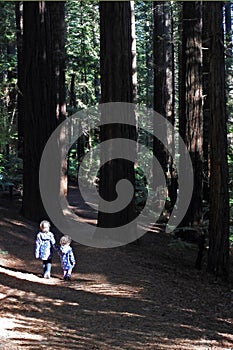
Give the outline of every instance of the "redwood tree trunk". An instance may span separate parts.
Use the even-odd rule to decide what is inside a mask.
[[[191,157],[194,174],[194,185],[192,198],[187,212],[181,224],[183,226],[192,225],[193,223],[198,224],[202,217],[202,199],[203,195],[202,186],[202,173],[203,151],[203,121],[202,98],[202,23],[202,2],[183,2],[183,23],[182,46],[182,63],[181,67],[182,71],[181,87],[180,124],[179,122],[180,133],[189,151]]]
[[[202,76],[203,84],[203,178],[203,199],[209,206],[209,151],[210,141],[209,137],[210,133],[210,117],[209,94],[209,53],[210,39],[208,17],[209,6],[208,2],[203,2],[203,32],[202,36],[203,40],[203,68],[202,72],[203,72]]]
[[[154,2],[154,37],[153,41],[154,71],[154,110],[159,113],[169,121],[174,126],[174,56],[174,49],[172,41],[172,31],[171,6],[169,2]],[[176,200],[176,190],[174,173],[173,168],[173,161],[162,143],[155,139],[153,146],[153,151],[162,166],[167,181],[168,191],[172,206],[173,206]],[[174,135],[169,135],[165,129],[164,132],[169,146],[174,148]],[[157,128],[155,124],[153,128]]]
[[[17,84],[18,88],[17,99],[17,113],[18,135],[18,156],[23,159],[23,122],[24,116],[23,101],[23,97],[22,93],[23,89],[22,83],[23,85],[23,3],[19,1],[15,2],[16,24],[17,44]]]
[[[39,168],[41,156],[45,145],[51,134],[65,115],[64,73],[64,2],[24,2],[23,15],[23,54],[24,76],[23,87],[24,109],[24,127],[23,131],[24,137],[24,168],[23,191],[23,203],[22,210],[24,215],[31,219],[39,220],[46,216],[40,196],[39,183]]]
[[[222,25],[223,18],[222,14],[223,6],[222,2],[210,2],[208,7],[210,26],[210,48],[209,52],[210,68],[210,79],[209,83],[210,95],[210,183],[210,223],[209,232],[210,240],[209,245],[208,270],[225,278],[229,277],[229,205],[228,182],[227,144],[226,111],[225,82],[223,24]]]
[[[102,103],[111,102],[132,102],[133,97],[132,74],[131,30],[131,19],[130,2],[111,1],[100,1],[100,24],[101,52],[100,56],[101,76],[101,99]],[[100,182],[99,187],[100,195],[106,200],[111,201],[116,198],[116,183],[121,179],[125,178],[134,184],[134,165],[130,162],[119,159],[110,162],[100,169]],[[124,210],[117,213],[107,214],[99,211],[98,220],[98,225],[102,227],[116,227],[128,223],[135,215],[135,204],[133,200]],[[111,124],[101,127],[100,136],[101,142],[114,138],[125,138],[135,140],[136,134],[135,128],[120,124]]]
[[[137,99],[137,64],[136,57],[137,53],[136,48],[136,29],[135,10],[134,1],[130,1],[131,11],[131,26],[132,44],[131,48],[132,52],[132,75],[133,93],[133,102],[136,103]]]

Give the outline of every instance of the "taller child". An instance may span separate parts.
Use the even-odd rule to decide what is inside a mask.
[[[49,221],[43,220],[40,224],[40,232],[37,234],[36,243],[35,257],[41,259],[43,263],[43,277],[49,279],[51,276],[52,261],[53,249],[54,247],[56,250],[56,242],[54,236],[54,235],[50,230],[50,225]]]

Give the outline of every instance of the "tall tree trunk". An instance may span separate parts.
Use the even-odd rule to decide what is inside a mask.
[[[22,87],[23,81],[23,3],[19,1],[15,2],[16,24],[17,44],[17,93],[17,113],[18,135],[18,157],[23,158],[23,121],[24,117],[23,98],[22,92],[23,90],[23,85]]]
[[[226,28],[225,35],[225,41],[226,51],[225,49],[226,58],[225,62],[226,68],[226,84],[227,90],[226,88],[227,108],[227,115],[231,114],[231,105],[230,101],[232,100],[233,82],[232,75],[233,77],[233,45],[232,38],[233,40],[232,34],[233,36],[232,23],[232,5],[233,7],[232,1],[229,1],[225,2],[225,24]]]
[[[225,83],[224,55],[223,16],[223,6],[222,2],[210,2],[208,8],[209,14],[208,18],[210,22],[210,53],[209,57],[210,63],[210,79],[209,83],[210,95],[210,115],[211,119],[210,128],[210,221],[209,234],[210,238],[209,245],[208,270],[225,278],[229,277],[229,205],[228,182],[227,145],[226,110]]]
[[[136,29],[135,16],[135,12],[134,1],[130,1],[131,11],[131,24],[132,42],[132,48],[131,46],[132,54],[132,75],[133,93],[133,102],[136,103],[137,97],[137,70],[136,51]]]
[[[47,3],[50,8],[51,18],[51,23],[52,45],[53,43],[52,52],[53,71],[54,77],[54,88],[56,107],[56,117],[59,123],[65,120],[66,116],[66,104],[65,81],[65,20],[65,2],[54,2],[52,1]],[[63,158],[62,163],[60,186],[60,193],[66,196],[68,188],[67,190],[68,185],[67,174],[68,169],[67,164],[67,160]]]
[[[80,5],[81,19],[80,17],[81,25],[81,46],[82,62],[82,66],[81,81],[82,85],[83,83],[85,84],[83,88],[82,99],[84,104],[87,106],[89,101],[89,97],[87,85],[87,65],[86,54],[85,31],[85,24],[84,13],[85,9],[84,6],[83,1],[80,1]]]
[[[45,145],[51,134],[65,116],[64,69],[64,2],[25,2],[23,12],[23,54],[24,76],[23,88],[24,108],[24,168],[23,191],[23,203],[22,210],[24,215],[31,219],[39,220],[46,216],[41,199],[39,187],[39,168],[41,156]]]
[[[132,76],[131,29],[131,14],[129,1],[122,2],[118,1],[114,2],[106,1],[100,1],[100,22],[101,44],[100,64],[101,66],[101,99],[102,103],[111,102],[132,102],[133,97]],[[134,186],[134,165],[130,162],[119,159],[108,162],[106,166],[100,169],[100,180],[99,191],[101,196],[106,200],[111,201],[116,198],[116,183],[121,179],[128,179]],[[118,213],[108,214],[99,211],[98,220],[98,225],[102,227],[117,227],[125,224],[131,221],[135,216],[135,203],[132,201],[127,207]],[[131,127],[125,124],[110,124],[101,127],[100,136],[101,142],[115,138],[124,138],[136,140],[136,132],[135,127]]]
[[[148,1],[147,5],[146,3],[148,17],[146,18],[145,29],[145,55],[146,73],[146,77],[145,81],[146,85],[145,89],[146,91],[146,105],[149,109],[153,107],[153,55],[153,44],[151,40],[153,36],[153,2]]]
[[[202,64],[202,2],[183,2],[183,23],[182,46],[182,65],[181,96],[180,121],[179,125],[180,129],[180,134],[187,146],[191,157],[194,173],[194,185],[192,199],[186,214],[180,225],[186,226],[194,223],[198,224],[202,217],[202,173],[203,151],[203,122],[202,99],[202,74],[201,70]]]
[[[6,85],[4,91],[6,107],[6,113],[8,122],[7,123],[7,134],[9,135],[13,133],[13,130],[17,129],[16,128],[16,101],[17,95],[15,87],[13,80],[16,79],[16,70],[14,69],[7,69],[6,74]],[[12,42],[7,44],[6,49],[7,55],[9,62],[11,61],[11,57],[16,56],[16,46],[15,42]],[[6,145],[6,149],[5,151],[8,156],[10,152],[14,147],[13,143],[9,136],[8,135],[8,143]]]
[[[210,117],[209,94],[209,55],[210,37],[209,30],[208,15],[209,7],[208,2],[203,2],[203,32],[202,36],[203,40],[203,67],[202,71],[203,87],[203,199],[209,206],[209,154],[210,138],[209,140],[210,134]]]
[[[154,61],[154,110],[163,116],[174,126],[174,59],[174,50],[172,41],[171,10],[171,6],[169,2],[154,2],[154,45],[153,49]],[[153,146],[153,151],[162,166],[167,182],[169,196],[171,200],[172,205],[174,205],[176,198],[175,182],[174,173],[172,169],[174,165],[172,160],[161,142],[155,139]],[[169,130],[164,130],[164,133],[167,133],[166,138],[169,146],[174,146],[174,135],[168,135]],[[155,124],[153,128],[157,128]]]

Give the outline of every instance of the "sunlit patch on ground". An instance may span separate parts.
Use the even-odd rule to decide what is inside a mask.
[[[114,285],[114,283],[112,283],[104,282],[100,276],[100,278],[101,282],[97,283],[93,281],[94,282],[89,282],[73,284],[72,288],[76,290],[80,290],[96,294],[110,296],[115,296],[127,298],[140,298],[140,292],[144,289],[142,288],[136,287],[132,287],[128,285],[122,284],[118,284]]]
[[[9,276],[15,277],[18,279],[28,281],[35,282],[43,284],[56,284],[58,280],[57,278],[45,279],[29,273],[25,273],[14,271],[0,267],[0,273],[3,273]]]
[[[9,340],[10,339],[16,339],[33,340],[40,341],[44,339],[44,337],[40,335],[36,334],[33,334],[31,328],[30,324],[30,320],[27,320],[27,324],[23,321],[16,318],[11,317],[7,318],[8,317],[4,317],[0,318],[0,328],[1,330],[0,339],[2,338],[4,341],[4,338]],[[36,321],[32,319],[33,323]]]
[[[73,246],[77,259],[77,265],[73,272],[71,282],[63,281],[59,257],[54,255],[51,280],[42,278],[42,263],[34,258],[36,224],[24,221],[14,213],[13,217],[0,220],[0,350],[35,350],[39,349],[54,350],[178,350],[233,350],[233,326],[232,291],[208,280],[209,276],[204,271],[198,272],[193,269],[193,251],[177,250],[170,247],[168,236],[164,235],[162,227],[152,227],[150,235],[146,234],[139,243],[111,250],[101,250],[82,246],[73,241]]]

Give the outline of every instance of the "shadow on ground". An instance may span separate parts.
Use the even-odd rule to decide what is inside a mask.
[[[169,245],[169,236],[159,231],[149,232],[137,242],[123,247],[111,249],[97,249],[83,246],[73,241],[74,251],[78,262],[71,283],[62,281],[60,263],[58,257],[54,256],[52,277],[49,281],[41,278],[41,263],[34,258],[34,245],[38,224],[23,219],[18,213],[17,206],[12,205],[1,206],[0,221],[0,312],[1,332],[0,337],[1,349],[78,349],[82,350],[97,349],[101,350],[188,349],[233,349],[233,339],[232,332],[233,326],[232,293],[229,286],[217,283],[205,271],[197,272],[193,268],[195,252],[190,249],[176,250]],[[55,232],[58,240],[60,232]]]

